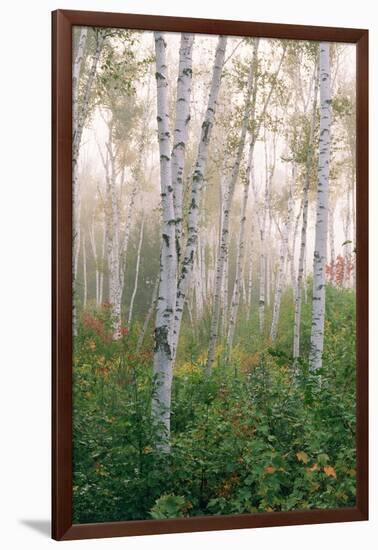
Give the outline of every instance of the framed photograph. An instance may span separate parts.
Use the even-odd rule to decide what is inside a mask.
[[[53,331],[52,537],[58,540],[364,520],[368,519],[368,30],[58,10],[53,13],[52,99]]]

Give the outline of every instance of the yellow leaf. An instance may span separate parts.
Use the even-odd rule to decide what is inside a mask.
[[[148,454],[152,452],[152,448],[147,446],[143,449],[143,453],[146,454]]]
[[[318,467],[317,463],[315,463],[310,467],[305,470],[309,473],[311,473],[317,470],[318,468]]]
[[[309,458],[306,452],[302,451],[301,451],[297,453],[296,454],[298,461],[303,462],[305,464],[307,464],[309,460]]]
[[[270,465],[266,467],[265,470],[266,473],[271,474],[275,473],[276,469],[276,468]]]
[[[337,477],[335,469],[332,466],[328,465],[326,466],[324,466],[324,471],[327,476],[332,477],[336,479]]]

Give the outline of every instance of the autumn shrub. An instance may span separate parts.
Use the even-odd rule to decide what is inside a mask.
[[[327,286],[327,314],[323,368],[315,374],[311,372],[304,352],[294,368],[291,352],[291,324],[280,323],[280,339],[273,345],[267,337],[258,350],[256,341],[244,340],[239,336],[257,328],[252,321],[241,323],[235,350],[235,359],[227,360],[221,342],[211,377],[204,375],[206,349],[194,341],[190,352],[182,353],[175,368],[172,392],[171,449],[169,454],[159,451],[158,431],[151,421],[151,402],[153,387],[152,368],[153,354],[149,345],[136,355],[137,333],[124,330],[122,338],[115,342],[110,337],[109,310],[105,308],[81,315],[74,353],[74,451],[73,462],[74,522],[91,522],[302,509],[353,506],[355,502],[355,355],[354,298],[352,291]],[[289,297],[284,296],[282,320],[288,319]],[[310,317],[304,307],[304,327]]]

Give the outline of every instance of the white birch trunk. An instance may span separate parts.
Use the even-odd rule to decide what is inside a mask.
[[[73,220],[72,253],[73,263],[72,267],[73,283],[73,295],[75,291],[75,283],[77,275],[80,246],[81,216],[81,195],[79,186],[78,167],[81,139],[84,126],[88,113],[90,96],[92,91],[93,83],[96,72],[98,61],[102,50],[104,38],[102,32],[98,30],[96,50],[85,88],[82,104],[79,109],[79,80],[86,42],[87,34],[82,28],[77,53],[73,64],[72,81],[73,110],[72,127],[72,192]],[[74,297],[73,303],[72,316],[73,331],[76,335],[76,306]]]
[[[83,308],[85,309],[87,304],[88,292],[87,268],[87,264],[86,245],[86,237],[84,233],[83,238],[83,290]]]
[[[80,245],[80,221],[81,215],[80,192],[78,178],[78,164],[82,135],[89,108],[89,102],[97,69],[98,62],[103,47],[104,37],[102,31],[98,31],[97,36],[96,47],[85,88],[81,107],[78,103],[78,84],[85,45],[85,41],[79,41],[80,49],[77,54],[73,68],[73,99],[72,150],[72,184],[73,196],[74,218],[73,255],[74,264],[73,267],[73,276],[75,280],[77,272],[79,249]]]
[[[329,43],[321,42],[320,47],[319,65],[320,71],[320,127],[317,201],[314,256],[313,279],[312,320],[310,354],[310,369],[316,370],[322,367],[322,359],[324,339],[325,295],[325,270],[327,251],[328,196],[329,192],[329,167],[331,136],[331,106],[330,83]]]
[[[345,220],[344,235],[344,260],[343,285],[346,289],[350,283],[350,273],[349,269],[351,261],[351,253],[352,249],[351,244],[352,244],[351,223],[352,194],[353,190],[352,181],[351,178],[348,183],[347,196],[347,200]]]
[[[87,37],[88,27],[82,27],[80,31],[79,41],[75,58],[73,65],[72,76],[72,130],[73,142],[79,131],[79,123],[82,117],[79,116],[79,85],[81,70],[83,63]],[[80,232],[81,206],[79,185],[78,178],[78,164],[79,144],[74,144],[72,152],[73,159],[72,172],[73,202],[75,206],[74,215],[73,255],[73,276],[75,281],[78,268],[78,261],[80,246]]]
[[[100,277],[99,262],[98,258],[96,242],[95,227],[95,221],[93,215],[91,226],[89,231],[89,235],[92,253],[95,265],[95,291],[96,305],[99,305],[100,301],[99,300],[99,290]]]
[[[289,245],[289,250],[290,258],[289,256],[290,266],[290,276],[292,285],[293,295],[293,302],[295,305],[296,287],[296,271],[295,267],[296,251],[296,245],[298,233],[299,221],[302,216],[303,212],[303,196],[302,198],[298,213],[296,217],[293,231],[292,236],[292,241],[291,248]],[[293,167],[293,183],[295,188],[297,168],[295,164]]]
[[[293,211],[294,204],[291,186],[290,188],[290,193],[288,203],[288,207],[287,218],[285,223],[284,230],[281,240],[280,249],[279,264],[275,288],[275,294],[274,299],[272,321],[270,335],[271,340],[275,342],[277,335],[281,302],[284,280],[285,264],[288,248],[288,239],[291,228],[292,211]]]
[[[139,185],[138,176],[134,178],[133,186],[129,198],[129,203],[127,208],[124,228],[120,253],[120,278],[121,290],[123,293],[124,287],[124,281],[126,270],[127,253],[130,236],[132,222],[134,211],[135,200],[137,193]],[[136,172],[139,174],[139,171]]]
[[[247,177],[243,187],[243,193],[238,240],[236,266],[235,278],[231,302],[230,318],[229,321],[227,339],[227,352],[229,359],[231,353],[235,332],[237,318],[241,295],[243,276],[243,271],[245,251],[245,233],[246,215],[250,183],[248,177]]]
[[[166,58],[166,44],[163,32],[154,32],[156,60],[157,108],[157,120],[160,163],[160,176],[162,215],[162,240],[160,260],[160,276],[155,327],[155,343],[153,373],[155,382],[152,403],[152,418],[156,422],[161,441],[157,447],[164,452],[169,452],[172,369],[173,350],[172,329],[176,305],[177,265],[177,259],[175,241],[175,215],[174,211],[171,163],[171,151],[169,121],[168,84],[168,70]]]
[[[132,295],[129,308],[128,323],[129,327],[131,324],[132,316],[133,312],[133,308],[136,294],[137,293],[139,277],[140,262],[141,256],[141,250],[143,242],[144,227],[144,223],[145,219],[143,214],[140,231],[138,247],[137,252],[137,258],[135,271],[135,275],[134,286]]]
[[[302,218],[301,239],[298,266],[297,278],[295,290],[295,302],[293,340],[293,356],[294,360],[298,358],[300,354],[301,310],[302,312],[302,289],[304,280],[305,262],[307,243],[308,207],[309,197],[310,175],[312,166],[313,154],[316,116],[317,100],[319,84],[319,74],[317,70],[314,80],[314,90],[312,110],[312,115],[310,131],[306,159],[306,169],[302,201],[303,205],[302,214]]]
[[[336,259],[335,254],[335,245],[334,222],[334,211],[335,205],[329,209],[329,218],[328,222],[329,232],[329,237],[330,259],[329,265],[330,269],[330,276],[329,276],[331,284],[334,284],[335,268]]]
[[[177,260],[179,263],[181,256],[181,245],[183,209],[183,179],[185,159],[185,151],[188,134],[188,127],[190,119],[191,84],[192,80],[192,52],[194,40],[194,35],[190,34],[182,33],[179,54],[179,65],[177,83],[176,110],[176,115],[173,138],[172,161],[172,184],[174,191],[174,204],[175,218]]]
[[[112,127],[110,122],[109,141],[107,145],[110,161],[109,191],[110,197],[110,218],[108,240],[109,276],[109,302],[111,306],[113,329],[113,339],[116,340],[121,337],[121,309],[122,289],[120,277],[120,244],[119,240],[120,234],[118,194],[116,184],[116,171],[115,156],[112,143]]]
[[[188,225],[187,238],[180,276],[178,283],[176,307],[173,332],[174,336],[174,357],[176,352],[179,336],[184,306],[187,293],[193,268],[194,256],[197,244],[199,225],[199,215],[204,176],[208,155],[209,145],[213,127],[221,81],[227,38],[223,36],[219,36],[215,54],[211,84],[207,107],[201,129],[201,133],[197,157],[192,178],[190,203],[188,217]]]
[[[147,331],[149,323],[152,317],[156,304],[159,286],[160,276],[158,276],[154,285],[152,297],[150,306],[147,312],[141,332],[139,335],[137,343],[136,351],[138,354],[144,342],[145,335]]]
[[[248,321],[250,320],[252,301],[253,277],[253,259],[254,241],[253,237],[254,233],[254,226],[252,223],[251,230],[250,247],[248,265],[248,270],[247,293],[247,305],[246,320]]]
[[[235,278],[231,302],[231,308],[227,338],[227,350],[228,360],[230,357],[234,338],[237,319],[241,296],[242,284],[244,280],[244,274],[243,270],[244,266],[245,248],[245,235],[246,217],[249,195],[249,191],[251,184],[251,180],[254,176],[253,167],[253,163],[254,147],[256,140],[254,135],[252,135],[250,144],[246,176],[244,183],[238,240]],[[255,42],[249,78],[249,86],[254,85],[251,89],[252,96],[251,101],[250,120],[254,125],[255,119],[255,114],[257,87],[257,81],[256,77],[257,67],[259,39]]]
[[[245,108],[236,157],[229,180],[225,184],[226,190],[224,196],[224,201],[220,245],[217,259],[214,298],[212,310],[209,345],[206,367],[206,374],[210,376],[215,354],[216,344],[218,333],[221,304],[221,296],[223,284],[225,264],[227,262],[229,242],[229,232],[230,212],[236,183],[239,175],[239,171],[245,144],[250,112],[251,112],[251,98],[253,79],[253,64],[251,64],[248,79],[245,103]]]

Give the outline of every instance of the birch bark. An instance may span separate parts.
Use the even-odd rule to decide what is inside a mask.
[[[215,54],[210,90],[207,107],[201,129],[201,133],[197,156],[192,178],[190,203],[188,217],[187,239],[185,249],[177,291],[176,309],[175,314],[173,331],[174,339],[174,358],[176,353],[186,295],[188,290],[193,267],[194,257],[198,238],[200,205],[203,186],[205,169],[208,156],[209,145],[215,117],[224,61],[227,42],[227,37],[219,36]]]
[[[136,351],[138,354],[143,344],[143,343],[148,326],[153,314],[156,304],[159,286],[160,276],[158,276],[155,283],[153,288],[153,292],[150,306],[147,312],[141,332],[139,335],[136,348]]]
[[[110,220],[108,236],[109,282],[109,300],[112,310],[113,334],[113,339],[116,340],[121,337],[121,309],[122,289],[120,277],[120,244],[119,240],[120,234],[119,209],[117,189],[116,185],[117,179],[115,155],[112,142],[112,124],[110,121],[109,134],[109,140],[107,147],[110,163],[109,187],[110,211]]]
[[[190,119],[191,84],[192,78],[192,52],[194,40],[194,35],[190,34],[182,33],[179,54],[179,66],[177,82],[176,111],[176,116],[174,130],[172,156],[172,184],[174,192],[175,230],[176,236],[177,262],[180,262],[181,250],[182,222],[183,215],[182,211],[183,191],[183,179],[185,159],[185,151],[188,134],[188,127]]]
[[[141,224],[137,254],[137,258],[135,271],[135,275],[134,286],[132,295],[129,308],[128,325],[130,326],[132,318],[134,302],[138,287],[139,274],[141,254],[141,250],[143,242],[144,226],[145,219],[143,215]]]
[[[296,359],[300,356],[300,334],[301,322],[302,300],[302,291],[304,278],[305,264],[305,260],[307,245],[307,237],[309,190],[311,169],[313,160],[314,146],[313,141],[314,141],[319,81],[319,70],[314,75],[314,87],[311,124],[307,149],[305,178],[304,182],[302,202],[303,206],[302,211],[302,220],[301,237],[297,277],[295,292],[295,300],[293,346],[293,358]]]
[[[329,167],[331,136],[331,105],[330,82],[329,43],[321,42],[320,47],[319,63],[320,79],[320,127],[318,173],[317,200],[313,278],[312,319],[310,354],[310,369],[315,370],[322,368],[322,358],[324,339],[325,293],[325,268],[327,252],[328,197],[329,193]]]
[[[252,63],[249,71],[245,102],[245,107],[237,152],[231,173],[225,184],[224,205],[222,219],[222,226],[219,251],[217,259],[214,298],[212,310],[209,345],[206,367],[206,374],[210,376],[215,354],[215,348],[218,335],[221,301],[221,296],[224,273],[224,268],[228,253],[230,212],[236,183],[239,175],[240,166],[244,150],[251,106],[251,98],[253,79],[253,65]]]
[[[168,70],[166,56],[166,45],[164,34],[160,32],[155,32],[154,36],[156,59],[157,113],[158,138],[160,159],[160,178],[162,213],[162,245],[160,259],[160,276],[155,327],[155,342],[153,372],[155,382],[152,403],[152,417],[160,432],[160,442],[158,448],[164,452],[169,452],[171,394],[173,349],[172,342],[172,323],[176,306],[177,260],[175,241],[175,218],[173,198],[170,134],[169,127],[168,82]]]

